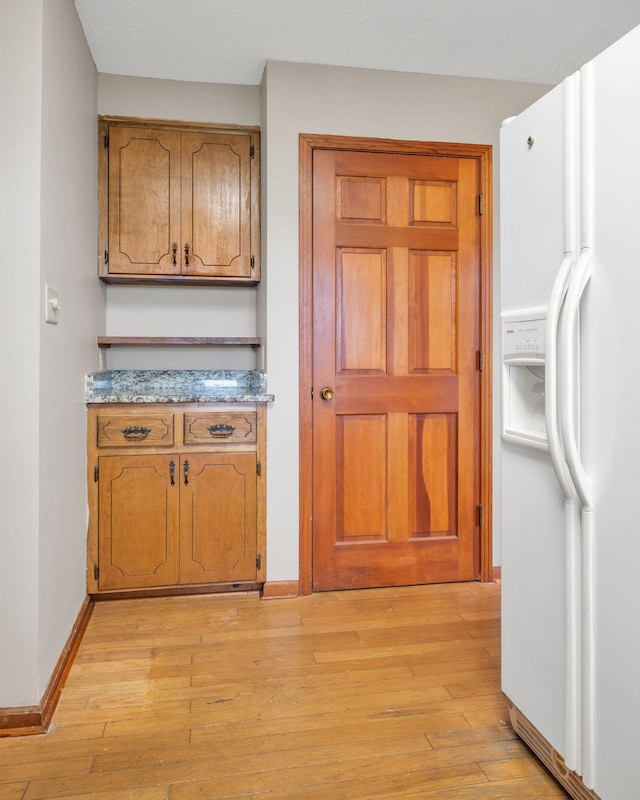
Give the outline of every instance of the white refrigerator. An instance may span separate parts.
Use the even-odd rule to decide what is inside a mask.
[[[638,27],[501,128],[500,152],[501,304],[502,350],[501,457],[503,684],[515,729],[566,787],[572,797],[629,800],[640,798],[640,31]]]

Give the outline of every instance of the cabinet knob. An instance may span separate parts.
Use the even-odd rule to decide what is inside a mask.
[[[334,392],[333,388],[329,387],[323,387],[320,392],[322,399],[328,401],[332,400],[334,396]]]

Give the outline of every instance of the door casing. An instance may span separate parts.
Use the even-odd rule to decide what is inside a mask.
[[[312,593],[312,568],[313,478],[312,398],[313,246],[313,150],[318,149],[343,150],[468,158],[477,158],[480,170],[482,213],[480,219],[480,344],[483,360],[480,376],[480,497],[483,517],[480,533],[480,579],[487,582],[493,579],[492,550],[492,291],[492,145],[423,142],[307,134],[299,134],[299,356],[300,363],[299,384],[299,487],[299,595],[307,595]]]

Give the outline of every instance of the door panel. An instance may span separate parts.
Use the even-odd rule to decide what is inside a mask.
[[[251,277],[251,215],[250,136],[193,132],[182,134],[182,200],[183,204],[182,233],[183,245],[188,245],[189,251],[182,270],[188,275],[230,275],[241,277]]]
[[[100,479],[99,488],[99,561],[101,568],[99,579],[99,589],[138,588],[175,584],[177,577],[178,551],[179,491],[175,479],[176,462],[175,457],[159,455],[141,456],[102,456],[99,460]]]
[[[181,505],[180,510],[181,528],[180,583],[199,583],[256,580],[256,453],[231,453],[193,454],[181,459]]]
[[[174,263],[172,245],[180,241],[180,132],[172,131],[116,127],[109,128],[109,274],[150,273],[179,274],[180,262]]]
[[[313,165],[313,386],[313,589],[361,587],[476,578],[479,572],[477,514],[479,493],[479,381],[477,369],[480,270],[477,162],[472,159],[316,150]],[[332,387],[333,399],[322,399],[320,388]]]
[[[386,372],[386,336],[387,332],[386,315],[386,261],[384,252],[348,250],[339,249],[337,253],[338,271],[336,288],[338,309],[337,352],[338,374],[357,373]]]
[[[343,478],[337,488],[336,541],[343,542],[385,540],[387,527],[386,512],[387,421],[385,415],[342,415],[336,418],[337,445],[336,449],[337,473]]]
[[[410,416],[410,478],[412,519],[411,534],[413,538],[436,536],[456,536],[457,479],[456,460],[457,446],[456,414],[415,414]]]
[[[409,373],[431,372],[438,371],[453,374],[456,370],[456,331],[457,277],[455,253],[433,253],[410,251],[409,256],[409,295],[412,299],[408,312],[409,326]]]

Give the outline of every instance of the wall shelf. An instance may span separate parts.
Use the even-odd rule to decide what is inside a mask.
[[[164,346],[246,346],[256,349],[260,347],[261,343],[260,337],[156,337],[134,336],[98,336],[97,341],[100,352],[100,370],[105,369],[105,351],[112,346],[143,346],[147,345]]]

